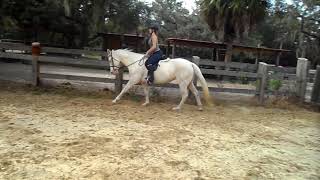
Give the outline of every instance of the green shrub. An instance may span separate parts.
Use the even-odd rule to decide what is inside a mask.
[[[257,79],[253,84],[256,88],[257,90],[259,86],[260,88],[260,79]]]
[[[270,90],[274,91],[278,91],[281,87],[282,85],[282,81],[280,80],[275,79],[271,79],[270,81],[269,79],[269,85],[268,85]]]

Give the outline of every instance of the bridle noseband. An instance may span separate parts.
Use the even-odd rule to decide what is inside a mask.
[[[117,68],[117,70],[118,70],[124,66],[115,66],[114,63],[115,65],[114,61],[120,62],[118,63],[121,64],[121,61],[118,60],[112,56],[112,52],[111,50],[108,54],[108,59],[110,60],[111,64],[111,66],[109,67]]]

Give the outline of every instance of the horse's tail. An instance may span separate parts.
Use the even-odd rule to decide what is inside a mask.
[[[212,101],[210,100],[212,100],[210,95],[207,83],[201,72],[200,68],[195,64],[193,62],[192,67],[193,65],[194,72],[196,76],[199,79],[202,86],[203,91],[204,95],[204,98],[207,104],[207,105],[212,106]]]

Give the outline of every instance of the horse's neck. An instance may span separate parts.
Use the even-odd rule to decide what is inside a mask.
[[[125,57],[123,58],[121,58],[121,62],[124,66],[128,66],[131,62],[130,62],[129,58]]]
[[[140,62],[138,62],[143,56],[143,55],[136,53],[131,52],[127,52],[128,54],[123,58],[122,59],[122,64],[128,67],[129,71],[133,72],[134,71],[140,67]],[[141,66],[144,66],[144,62],[143,65]]]
[[[135,56],[131,56],[133,55],[129,52],[122,52],[124,51],[120,52],[121,59],[121,63],[126,66],[130,65],[131,64],[135,61],[136,61],[135,58],[136,60]],[[125,54],[121,54],[122,53],[127,53]]]

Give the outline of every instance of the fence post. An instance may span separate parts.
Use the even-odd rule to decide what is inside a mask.
[[[258,71],[258,76],[260,80],[260,82],[258,86],[257,87],[257,91],[259,94],[259,103],[262,104],[264,103],[265,91],[267,87],[268,73],[268,64],[267,64],[263,62],[259,62]]]
[[[169,57],[170,43],[171,42],[167,40],[166,53],[166,58],[170,58]]]
[[[320,65],[318,65],[316,71],[314,84],[312,92],[311,101],[312,102],[316,103],[320,103]]]
[[[40,54],[41,51],[40,44],[39,42],[33,42],[32,45],[32,83],[34,86],[38,86],[39,84],[39,72],[40,74],[39,69],[40,69],[39,66],[39,61],[38,63]]]
[[[307,84],[307,80],[309,69],[309,63],[308,59],[304,58],[298,58],[297,66],[296,70],[296,74],[297,80],[296,82],[297,84],[296,94],[300,99],[302,101],[306,100],[305,99],[306,90]]]
[[[104,51],[104,53],[101,57],[102,62],[103,61],[107,61],[108,62],[109,61],[107,51]]]
[[[122,90],[123,84],[123,68],[121,68],[118,70],[118,74],[116,75],[115,82],[115,92],[117,96]]]
[[[176,44],[174,40],[172,50],[172,58],[171,56],[172,59],[175,58],[176,52],[175,53],[176,49]]]

